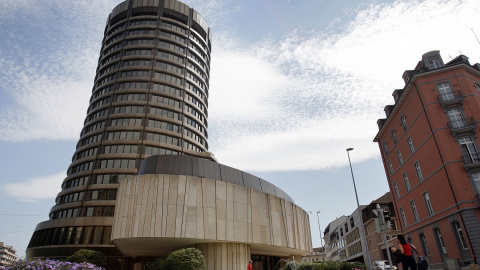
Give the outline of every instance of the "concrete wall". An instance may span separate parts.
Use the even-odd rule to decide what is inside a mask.
[[[125,179],[121,182],[118,190],[112,235],[112,240],[119,250],[128,257],[147,256],[159,256],[164,255],[176,249],[198,244],[215,243],[238,243],[251,246],[249,247],[240,247],[244,250],[251,250],[251,254],[261,254],[277,256],[306,255],[312,251],[309,221],[308,216],[304,210],[287,200],[250,188],[230,183],[192,176],[156,174],[154,175],[142,175]]]

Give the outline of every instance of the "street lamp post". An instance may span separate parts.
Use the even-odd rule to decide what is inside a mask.
[[[310,257],[310,261],[312,264],[313,261],[313,257],[312,259],[313,254],[312,252],[309,256]],[[312,211],[307,211],[308,214],[312,214]],[[313,247],[311,248],[313,249]],[[311,251],[313,252],[313,250]]]
[[[364,225],[362,215],[360,211],[360,207],[358,197],[353,171],[349,154],[349,151],[353,150],[353,148],[348,148],[346,149],[348,157],[351,173],[354,189],[356,197],[357,207],[358,212],[360,220],[360,227],[362,232],[364,236],[364,239],[367,256],[368,263],[367,268],[370,269],[371,267],[371,262],[368,245],[368,242],[364,227]]]
[[[319,230],[321,243],[321,247],[323,247],[323,241],[321,228],[319,219],[319,215],[320,211],[317,211],[317,218]]]

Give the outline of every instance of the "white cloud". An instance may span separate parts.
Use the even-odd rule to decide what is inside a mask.
[[[377,131],[376,120],[383,117],[383,107],[393,102],[391,94],[394,89],[403,87],[401,76],[404,70],[413,69],[424,52],[440,49],[446,62],[462,52],[475,62],[480,60],[480,50],[471,28],[480,24],[480,8],[475,0],[451,0],[399,1],[389,4],[375,4],[351,14],[353,18],[342,33],[315,32],[308,36],[294,31],[281,41],[268,39],[254,44],[245,44],[243,40],[224,30],[227,15],[239,10],[241,4],[232,5],[231,1],[190,0],[185,3],[198,9],[211,26],[215,24],[211,70],[209,120],[210,147],[220,162],[245,170],[299,170],[327,168],[346,164],[345,147],[358,148],[356,162],[379,156],[377,146],[372,141]],[[25,48],[24,44],[32,41],[15,39],[16,35],[7,31],[10,42],[0,53],[0,86],[15,101],[0,108],[0,136],[3,140],[18,141],[41,139],[57,140],[62,139],[76,140],[82,126],[92,85],[105,17],[118,1],[75,1],[73,11],[69,11],[68,1],[57,0],[53,2],[44,1],[35,7],[41,10],[60,9],[76,23],[63,26],[60,19],[55,23],[60,25],[51,32],[43,53]],[[41,26],[46,16],[34,14],[20,16],[27,24],[39,21]],[[22,8],[27,9],[24,1],[14,5],[0,1],[0,5],[21,14]],[[18,58],[7,57],[7,49],[15,53]],[[9,21],[0,19],[1,24]],[[77,31],[71,31],[72,24]]]
[[[61,191],[61,187],[59,183],[61,183],[66,176],[64,172],[52,175],[28,179],[28,180],[24,182],[8,183],[4,185],[4,189],[7,194],[15,198],[20,201],[31,202],[38,202],[39,200],[55,198],[57,194]]]
[[[96,1],[89,3],[57,0],[57,1],[41,1],[30,4],[22,1],[12,5],[1,1],[1,6],[13,14],[19,15],[14,21],[19,29],[5,26],[13,23],[7,18],[0,19],[0,25],[4,25],[1,34],[8,37],[0,54],[0,90],[15,102],[0,107],[0,135],[4,141],[20,141],[40,139],[59,140],[77,139],[84,119],[93,82],[105,17],[114,5],[113,1]],[[50,18],[52,12],[57,12],[67,17],[75,25],[73,30],[64,24],[61,16]],[[16,31],[34,31],[29,35],[16,35]]]
[[[262,171],[323,169],[347,164],[345,149],[354,146],[357,163],[379,155],[378,148],[372,141],[378,130],[376,124],[377,118],[384,118],[383,107],[394,102],[391,96],[393,90],[404,86],[401,77],[404,70],[414,69],[422,54],[432,50],[440,49],[446,62],[459,54],[459,49],[474,61],[480,61],[478,46],[470,29],[474,25],[479,25],[480,19],[477,15],[480,7],[472,1],[413,0],[371,6],[359,12],[342,34],[328,35],[324,33],[313,33],[307,38],[295,35],[278,42],[266,41],[246,47],[237,46],[238,41],[223,36],[214,41],[210,109],[210,140],[211,150],[222,163],[247,170]],[[257,85],[252,92],[249,86],[253,83]],[[253,109],[245,104],[255,104]]]

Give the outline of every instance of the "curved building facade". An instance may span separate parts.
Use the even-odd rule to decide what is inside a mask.
[[[210,263],[224,257],[221,249],[222,245],[240,250],[243,257],[237,264],[228,256],[229,267],[209,267],[209,269],[244,269],[252,252],[256,252],[265,263],[273,264],[272,256],[304,255],[311,247],[308,217],[302,209],[295,205],[287,194],[266,181],[217,163],[213,155],[208,152],[207,131],[211,34],[207,23],[195,10],[176,0],[127,0],[114,8],[107,21],[90,102],[79,141],[56,201],[50,212],[48,220],[38,224],[27,249],[27,257],[64,258],[83,248],[98,250],[108,256],[108,269],[131,269],[162,255],[173,247],[186,247],[195,245],[205,253]],[[186,202],[169,200],[159,208],[162,212],[151,211],[163,197],[161,193],[149,194],[142,203],[132,208],[125,208],[137,194],[131,188],[148,182],[155,189],[169,190],[181,197],[185,192],[175,179],[188,179],[194,187],[204,186],[195,192],[208,194],[223,187],[236,190],[249,198],[242,210],[256,208],[259,201],[269,206],[260,215],[261,219],[242,223],[242,241],[222,234],[233,233],[234,224],[221,212],[234,204],[221,204],[223,193],[217,193],[210,199],[216,202],[213,207],[200,201],[194,206]],[[148,221],[152,228],[161,227],[169,232],[175,224],[173,234],[164,235],[155,230],[139,237],[139,218]],[[203,213],[208,213],[203,221],[191,217],[192,210],[191,206]],[[141,248],[149,249],[151,243],[164,247],[153,253],[142,253]],[[193,222],[199,226],[203,222],[204,237],[200,237],[201,228],[195,227],[195,235],[191,232]],[[133,241],[139,250],[125,249],[124,243]],[[239,196],[235,191],[230,199],[234,201]],[[215,233],[207,231],[212,226],[217,227]],[[265,197],[265,202],[252,198]],[[142,213],[143,206],[151,210]],[[247,219],[246,212],[242,212],[241,217]],[[223,233],[222,224],[226,226]]]
[[[29,244],[28,256],[67,256],[79,247],[95,247],[108,255],[120,255],[110,242],[111,229],[115,208],[118,184],[124,178],[136,175],[141,161],[149,156],[162,154],[185,155],[214,159],[208,152],[207,115],[211,42],[209,29],[204,19],[194,10],[182,3],[174,0],[134,0],[121,3],[109,15],[106,26],[90,103],[79,140],[65,179],[62,184],[62,191],[57,195],[56,204],[50,211],[49,220],[39,224]],[[62,249],[56,248],[60,244]]]

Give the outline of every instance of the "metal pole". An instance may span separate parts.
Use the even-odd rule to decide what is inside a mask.
[[[311,264],[313,261],[312,254],[314,253],[311,253],[309,256]],[[307,212],[309,215],[312,214],[312,211],[307,211]],[[312,248],[312,252],[313,252],[313,246]]]
[[[353,148],[348,148],[346,149],[349,161],[350,168],[351,170],[351,174],[353,182],[356,198],[357,204],[357,208],[360,220],[360,227],[365,239],[364,239],[367,256],[368,265],[367,266],[368,269],[371,269],[371,261],[369,252],[368,243],[367,237],[365,232],[363,220],[362,215],[360,211],[360,207],[358,197],[357,191],[355,183],[353,171],[349,154],[349,151],[353,150]]]
[[[317,211],[317,218],[319,230],[321,243],[321,247],[323,247],[323,242],[322,233],[320,225],[319,216],[320,211]]]
[[[390,250],[388,246],[388,244],[386,236],[387,225],[385,221],[383,210],[381,209],[379,204],[377,204],[376,207],[378,211],[376,212],[379,213],[380,213],[381,223],[381,230],[382,232],[385,245],[388,259],[390,267],[390,269],[393,269],[392,258],[391,260]]]

